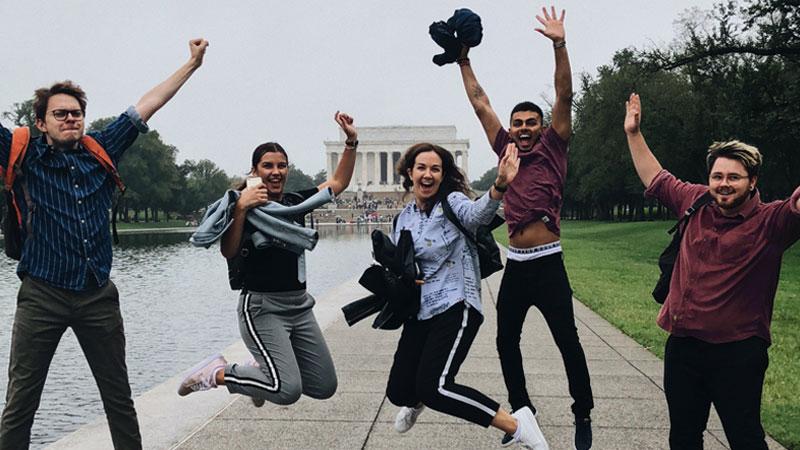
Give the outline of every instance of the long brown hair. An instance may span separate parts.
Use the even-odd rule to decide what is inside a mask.
[[[461,192],[468,196],[472,196],[472,192],[463,173],[456,165],[454,157],[449,151],[438,145],[427,143],[419,143],[409,147],[398,162],[396,170],[398,174],[402,177],[402,185],[405,191],[404,198],[411,190],[413,182],[409,174],[415,163],[416,157],[421,153],[432,151],[436,153],[442,161],[442,181],[439,187],[436,198],[444,198],[451,193],[456,191]]]

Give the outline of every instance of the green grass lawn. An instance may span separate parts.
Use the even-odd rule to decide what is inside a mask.
[[[670,239],[666,232],[673,222],[650,222],[616,223],[585,221],[564,221],[562,225],[562,244],[564,248],[566,266],[576,298],[662,359],[667,334],[654,323],[660,306],[652,300],[651,291],[658,277],[657,258]],[[800,243],[785,253],[772,321],[773,343],[769,350],[770,364],[766,376],[763,398],[762,419],[767,432],[789,449],[800,449],[800,342]],[[494,233],[498,241],[507,246],[506,227],[500,227]]]

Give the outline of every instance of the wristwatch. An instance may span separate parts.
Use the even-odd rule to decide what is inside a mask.
[[[352,141],[346,140],[345,142],[345,146],[348,147],[354,148],[354,149],[358,147],[359,142],[357,139]]]

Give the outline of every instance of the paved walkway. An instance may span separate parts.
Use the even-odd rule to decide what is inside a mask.
[[[499,448],[500,431],[484,428],[427,409],[412,430],[402,436],[393,430],[393,421],[397,408],[385,399],[384,390],[399,332],[373,331],[369,318],[349,329],[343,320],[337,320],[324,331],[335,362],[339,379],[339,390],[331,400],[317,401],[304,397],[293,406],[266,405],[257,410],[246,397],[230,403],[216,415],[184,438],[173,448],[190,449],[468,449]],[[595,449],[667,449],[668,419],[662,385],[662,361],[577,301],[575,305],[578,330],[587,356],[596,403],[593,415]],[[531,310],[521,339],[529,390],[539,411],[538,419],[552,449],[572,449],[573,428],[563,363],[539,311]],[[476,388],[507,406],[506,393],[494,344],[496,317],[494,306],[500,280],[500,273],[483,282],[485,321],[457,378],[460,383]],[[728,448],[719,421],[713,413],[705,441],[707,450]],[[770,440],[770,449],[783,448]]]

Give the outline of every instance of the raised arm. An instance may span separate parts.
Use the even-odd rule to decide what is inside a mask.
[[[546,8],[542,8],[543,16],[536,16],[537,20],[542,24],[543,28],[534,29],[553,42],[555,58],[555,100],[552,111],[552,126],[562,139],[569,140],[571,132],[571,110],[573,95],[571,69],[566,45],[564,23],[565,13],[563,9],[560,18],[557,17],[555,8],[553,6],[549,14]]]
[[[356,129],[353,125],[353,118],[347,114],[337,111],[335,115],[335,120],[346,135],[345,147],[338,164],[332,177],[317,187],[321,190],[329,186],[336,196],[346,189],[350,182],[354,170],[356,158],[357,137],[357,133]]]
[[[201,66],[206,49],[208,46],[208,41],[201,39],[194,39],[189,42],[190,52],[190,59],[174,73],[168,78],[147,92],[138,102],[135,106],[136,110],[145,122],[171,99],[197,69]]]
[[[469,47],[464,46],[458,62],[465,90],[469,100],[487,136],[490,146],[493,146],[497,134],[502,127],[501,123],[496,113],[492,108],[488,97],[478,82],[472,68],[468,57]]]
[[[641,102],[638,94],[632,93],[628,101],[626,101],[626,114],[624,124],[624,128],[633,162],[638,175],[646,188],[650,186],[651,182],[662,169],[660,164],[649,148],[640,130],[641,114]]]

